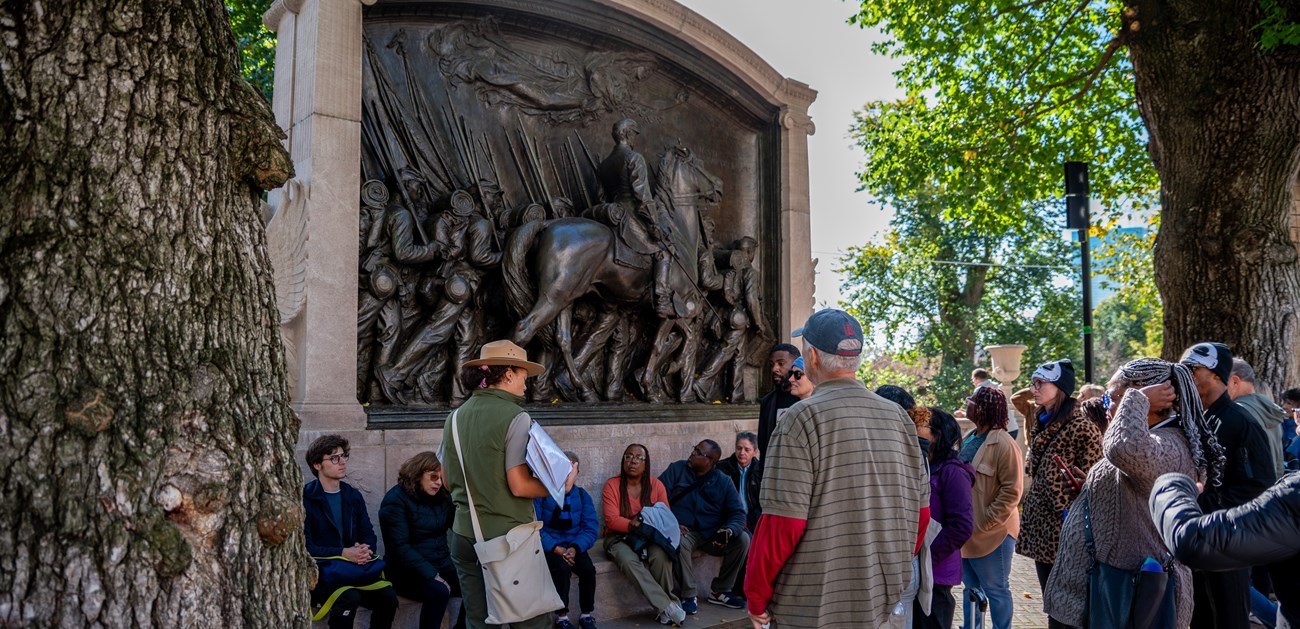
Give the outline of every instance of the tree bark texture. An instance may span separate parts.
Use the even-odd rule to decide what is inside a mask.
[[[215,0],[125,0],[114,3],[61,0],[17,0],[0,5],[0,200],[0,528],[0,627],[306,627],[307,589],[315,573],[302,541],[301,472],[293,457],[299,423],[290,408],[270,270],[258,208],[260,191],[281,185],[293,172],[268,105],[238,74],[236,47],[223,4]]]
[[[1161,226],[1155,249],[1156,279],[1164,305],[1164,357],[1175,358],[1187,347],[1199,341],[1221,341],[1254,366],[1266,387],[1274,393],[1297,384],[1296,348],[1300,346],[1297,306],[1300,301],[1300,263],[1288,230],[1294,185],[1300,166],[1300,51],[1293,46],[1261,51],[1257,26],[1264,19],[1258,0],[1130,0],[1122,21],[1121,37],[1131,50],[1140,110],[1150,137],[1150,151],[1161,180]]]

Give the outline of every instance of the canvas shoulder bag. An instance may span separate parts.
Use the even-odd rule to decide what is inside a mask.
[[[563,605],[553,584],[542,548],[540,534],[541,522],[535,521],[514,527],[504,535],[488,540],[484,539],[470,489],[470,480],[465,472],[461,446],[459,441],[455,410],[450,418],[452,436],[465,484],[471,519],[476,541],[474,548],[484,575],[488,613],[486,623],[496,625],[527,620],[560,609]]]

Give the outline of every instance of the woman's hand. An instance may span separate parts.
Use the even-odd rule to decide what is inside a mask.
[[[1150,401],[1149,412],[1154,413],[1163,411],[1172,407],[1176,397],[1174,389],[1170,382],[1166,382],[1144,387],[1138,390]]]

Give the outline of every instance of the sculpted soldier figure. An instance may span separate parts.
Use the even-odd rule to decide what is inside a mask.
[[[598,172],[609,202],[617,204],[627,210],[625,219],[619,227],[622,236],[626,238],[633,249],[644,251],[646,246],[655,251],[654,281],[655,311],[662,317],[673,317],[672,296],[669,284],[670,260],[667,248],[672,244],[667,232],[668,222],[659,206],[652,197],[649,169],[644,157],[631,146],[630,141],[640,132],[632,119],[622,118],[613,125],[612,136],[617,145],[600,165]]]
[[[705,400],[714,380],[729,363],[732,368],[732,390],[729,400],[734,403],[744,402],[744,375],[747,338],[752,324],[763,334],[769,334],[762,312],[758,274],[752,266],[758,242],[750,237],[742,237],[728,255],[730,269],[723,274],[722,288],[725,300],[729,307],[723,314],[726,318],[722,323],[725,330],[720,347],[712,357],[694,383],[695,390],[700,399]]]
[[[425,274],[423,266],[436,257],[436,246],[427,241],[422,225],[429,208],[425,177],[409,167],[398,174],[410,206],[388,195],[380,181],[368,182],[366,193],[376,198],[367,200],[368,211],[363,214],[364,239],[362,269],[366,276],[359,298],[358,321],[359,351],[358,355],[359,385],[367,398],[375,397],[364,390],[374,365],[385,365],[392,359],[403,330],[412,328],[420,312],[416,299],[417,286]],[[375,211],[374,205],[381,205],[381,214]],[[382,205],[375,201],[380,198],[386,200]]]
[[[486,219],[476,213],[474,201],[467,191],[457,190],[451,194],[448,209],[440,214],[435,225],[435,246],[442,261],[438,273],[443,290],[437,308],[414,334],[391,366],[381,366],[376,370],[380,386],[390,402],[408,404],[407,394],[416,371],[425,363],[431,351],[437,350],[453,339],[453,333],[459,332],[457,357],[472,351],[467,346],[473,344],[478,336],[473,328],[474,312],[467,310],[486,270],[499,265],[502,253],[494,247],[493,227]],[[453,370],[441,368],[435,370],[439,379]]]

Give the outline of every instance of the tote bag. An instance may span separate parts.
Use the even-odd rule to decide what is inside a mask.
[[[563,605],[553,584],[542,549],[540,534],[542,523],[537,521],[519,525],[509,530],[505,535],[485,540],[480,526],[470,488],[470,480],[464,470],[462,451],[457,431],[456,410],[450,418],[452,436],[465,482],[470,514],[476,542],[474,548],[484,575],[488,613],[486,621],[489,625],[523,621],[560,609]]]

